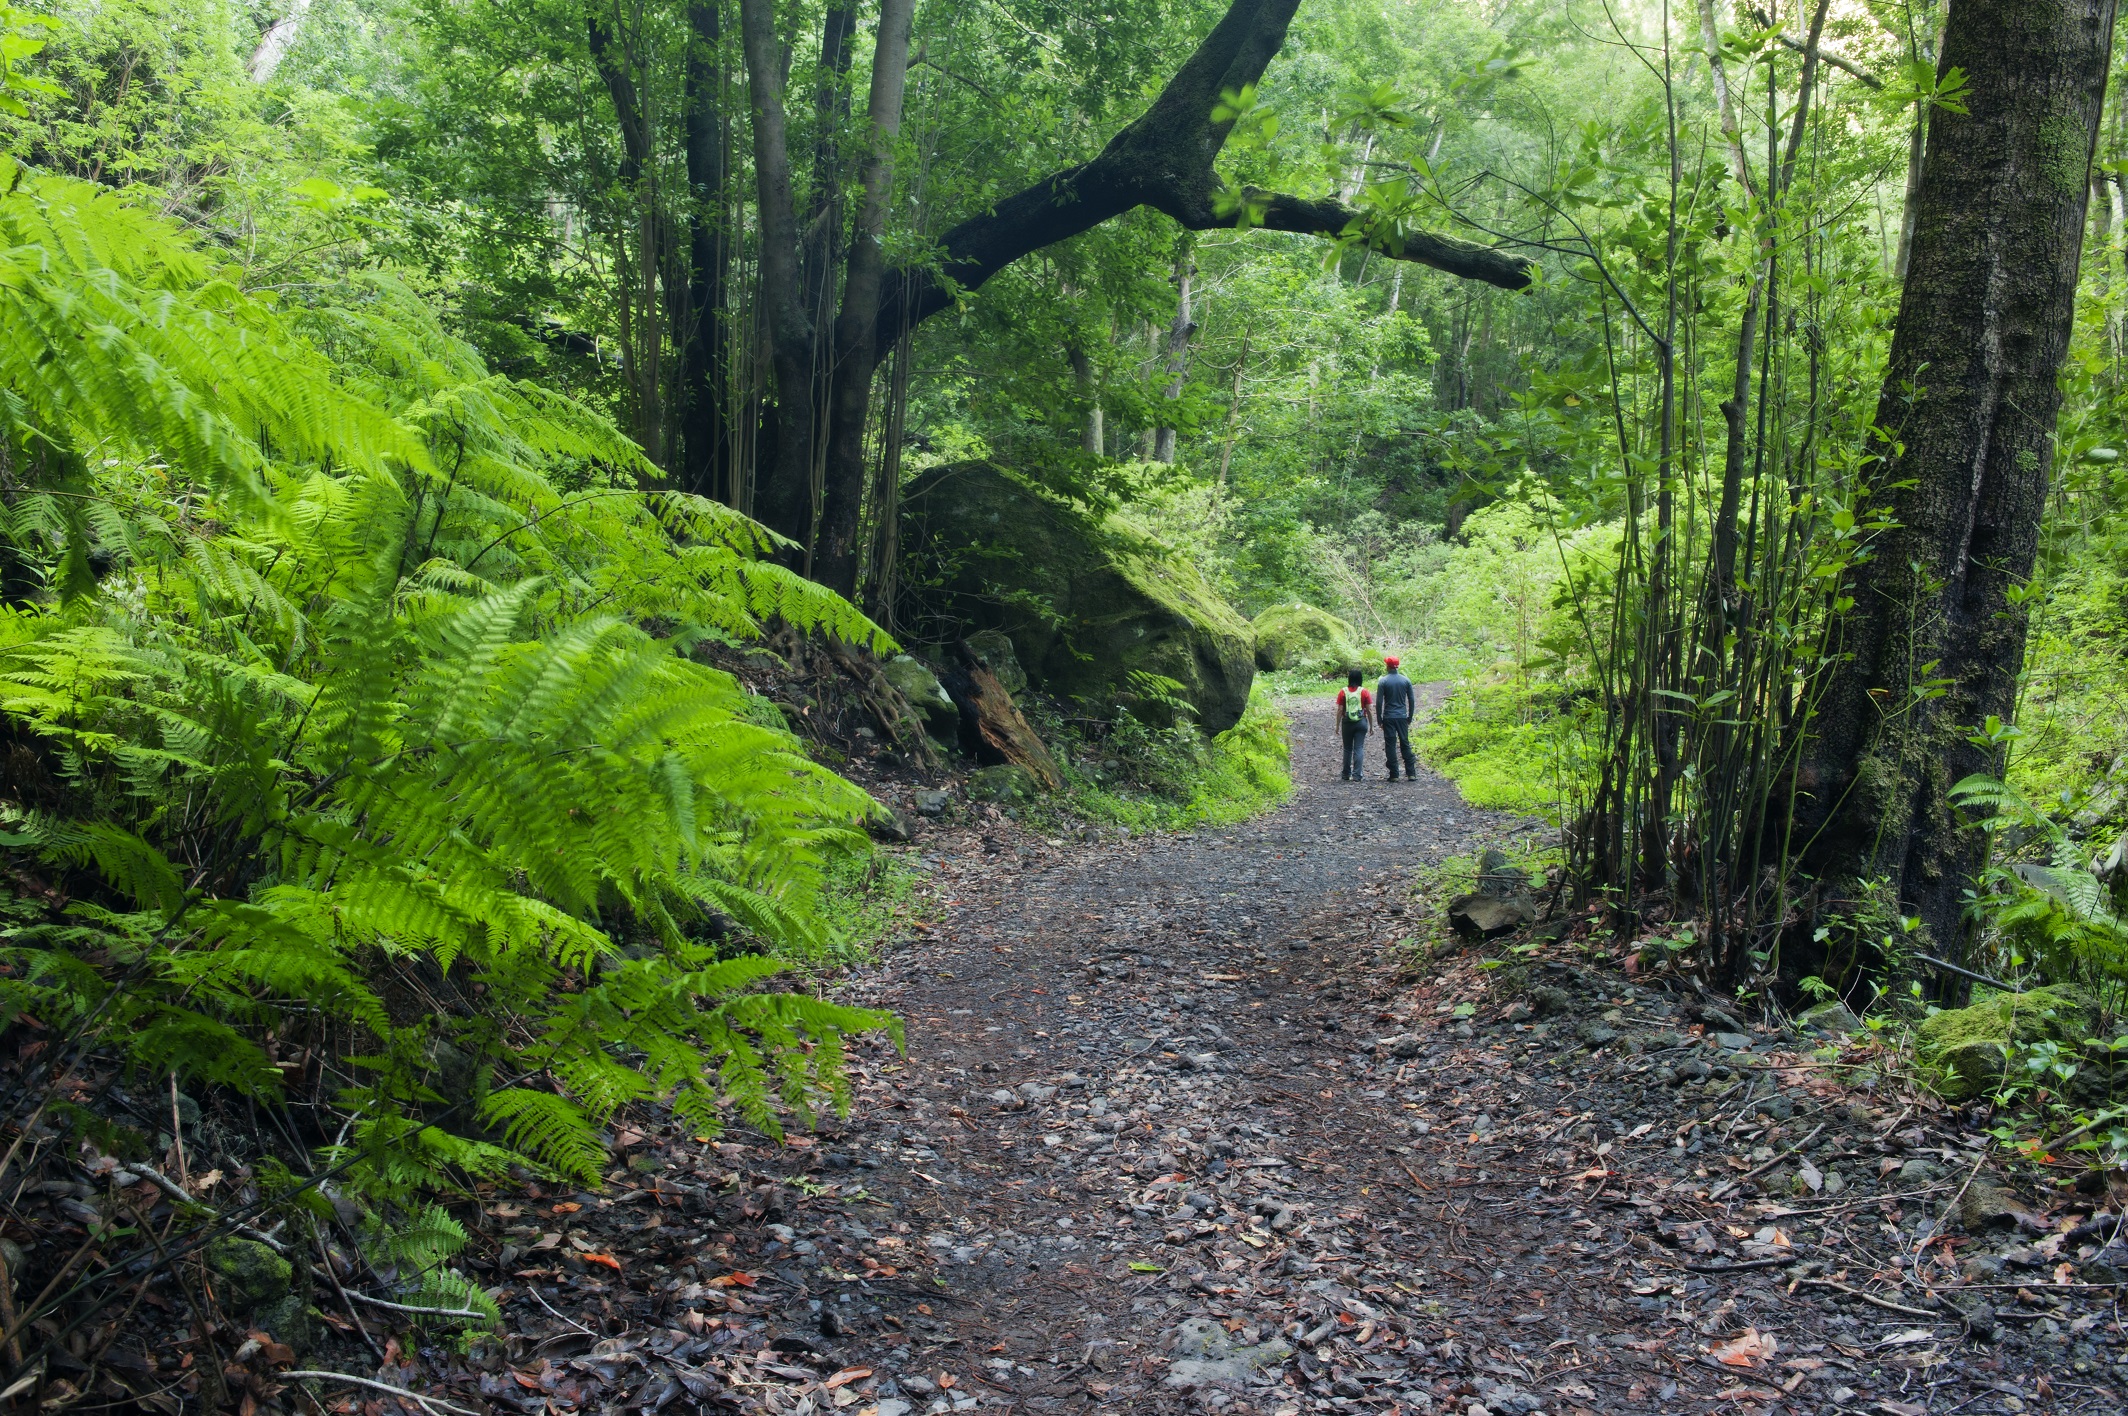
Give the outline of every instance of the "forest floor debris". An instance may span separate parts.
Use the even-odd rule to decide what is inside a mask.
[[[319,1284],[334,1362],[368,1385],[318,1398],[345,1416],[407,1409],[381,1383],[456,1406],[543,1413],[706,1410],[894,1416],[965,1411],[1483,1413],[2121,1411],[2128,1382],[2117,1304],[2121,1196],[2009,1193],[1991,1175],[1987,1137],[1877,1063],[1868,1042],[1749,1027],[1720,998],[1620,971],[1569,933],[1490,971],[1474,950],[1419,964],[1414,872],[1529,828],[1465,806],[1441,779],[1338,784],[1326,725],[1305,717],[1295,729],[1295,798],[1252,823],[1182,836],[1066,843],[977,808],[933,818],[905,787],[922,825],[911,858],[933,881],[938,921],[844,990],[907,1019],[908,1053],[870,1045],[853,1058],[857,1096],[850,1122],[807,1135],[701,1140],[645,1120],[614,1135],[618,1161],[601,1193],[524,1189],[483,1203],[463,1266],[498,1293],[506,1335],[470,1344],[387,1337],[378,1358],[360,1355],[354,1311]],[[71,1376],[77,1388],[170,1410],[201,1346],[144,1315]],[[293,1352],[262,1331],[220,1373],[249,1407],[290,1387]],[[48,1186],[43,1201],[61,1226],[95,1194]]]

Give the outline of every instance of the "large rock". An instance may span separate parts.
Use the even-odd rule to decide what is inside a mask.
[[[1355,629],[1343,619],[1310,605],[1295,603],[1273,606],[1259,613],[1251,625],[1255,660],[1259,668],[1269,671],[1299,668],[1330,674],[1361,665]]]
[[[1254,676],[1251,626],[1182,557],[1120,514],[1098,517],[988,462],[969,462],[932,469],[910,486],[903,497],[904,582],[926,617],[958,623],[965,633],[996,628],[1009,638],[1028,683],[1048,693],[1102,707],[1145,702],[1131,675],[1141,672],[1174,681],[1206,731],[1221,732],[1240,720]]]
[[[2013,1055],[2037,1042],[2054,1041],[2073,1057],[2099,1025],[2099,1011],[2093,1000],[2074,988],[2057,986],[2024,992],[1994,994],[1966,1008],[1941,1011],[1921,1022],[1915,1034],[1915,1057],[1929,1070],[1932,1088],[1949,1100],[1964,1101],[1989,1093],[2003,1084]]]
[[[928,729],[933,735],[950,742],[959,730],[959,711],[932,670],[911,656],[904,654],[893,657],[881,666],[882,675],[924,719]]]
[[[1511,932],[1535,920],[1538,912],[1535,903],[1525,894],[1503,898],[1475,892],[1455,897],[1449,902],[1448,915],[1452,929],[1467,939],[1492,939]]]

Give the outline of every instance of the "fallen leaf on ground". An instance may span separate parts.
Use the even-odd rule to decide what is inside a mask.
[[[1712,1348],[1709,1355],[1722,1364],[1734,1367],[1751,1368],[1773,1355],[1778,1345],[1770,1335],[1761,1334],[1756,1328],[1747,1328]]]

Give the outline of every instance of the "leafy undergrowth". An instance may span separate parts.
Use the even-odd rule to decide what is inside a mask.
[[[1555,688],[1471,681],[1458,685],[1442,708],[1414,734],[1414,747],[1425,762],[1453,780],[1471,806],[1536,814],[1557,825],[1563,818],[1585,772],[1580,700]]]
[[[1209,739],[1186,723],[1161,729],[1124,714],[1094,737],[1084,724],[1045,719],[1040,723],[1065,779],[1065,790],[1030,803],[1019,813],[1030,823],[1054,828],[1075,822],[1125,827],[1133,831],[1174,830],[1230,824],[1277,806],[1291,791],[1285,717],[1260,682],[1236,726]]]

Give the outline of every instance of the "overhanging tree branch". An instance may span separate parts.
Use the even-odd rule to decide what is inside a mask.
[[[936,268],[892,270],[884,284],[876,339],[882,348],[1016,260],[1141,206],[1152,206],[1193,231],[1233,226],[1215,198],[1222,187],[1213,165],[1234,124],[1211,117],[1222,93],[1255,84],[1281,48],[1299,0],[1234,0],[1229,9],[1146,111],[1113,138],[1097,157],[1039,180],[944,234]],[[1530,284],[1529,260],[1427,233],[1412,233],[1397,241],[1374,239],[1382,253],[1510,290]],[[1248,199],[1268,229],[1334,237],[1365,232],[1353,210],[1336,201],[1250,191]]]

